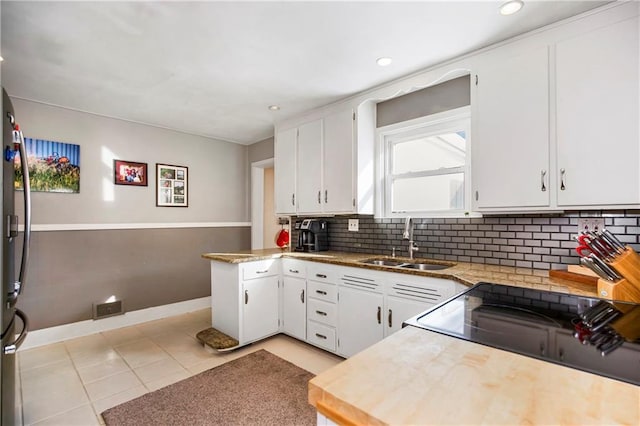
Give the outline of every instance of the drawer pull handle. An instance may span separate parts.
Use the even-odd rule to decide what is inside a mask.
[[[301,303],[303,303],[304,305],[305,292],[304,288],[301,292],[301,297],[300,295]]]
[[[315,333],[315,336],[319,338],[324,339],[326,340],[327,338],[328,337],[318,333]]]
[[[263,274],[269,272],[268,268],[267,270],[260,271],[256,271],[256,274]]]
[[[377,309],[377,320],[378,324],[381,324],[381,309],[380,305]]]
[[[327,295],[327,292],[326,291],[316,290],[316,293],[322,295]]]
[[[316,274],[316,277],[321,278],[327,278],[327,275],[321,274]]]
[[[566,171],[563,167],[562,169],[561,167],[560,172],[561,180],[560,178],[561,184],[560,189],[564,191],[566,189],[565,182],[565,175]]]
[[[392,311],[393,310],[389,309],[388,316],[388,324],[389,328],[392,328]]]
[[[292,273],[297,273],[295,274],[299,273],[299,270],[291,269],[289,269],[289,272]]]
[[[248,304],[249,297],[248,292],[248,290],[245,290],[245,304]]]
[[[327,316],[327,313],[322,311],[316,310],[316,314],[323,316]]]

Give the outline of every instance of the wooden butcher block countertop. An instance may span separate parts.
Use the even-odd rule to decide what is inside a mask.
[[[421,425],[454,424],[458,425],[499,424],[555,425],[560,424],[619,424],[640,425],[640,387],[589,373],[473,343],[412,327],[406,327],[360,353],[315,377],[309,384],[309,401],[322,413],[344,424],[389,425]]]

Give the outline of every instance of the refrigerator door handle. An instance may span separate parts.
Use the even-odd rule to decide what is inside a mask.
[[[27,153],[22,131],[18,129],[13,132],[17,133],[20,155],[20,160],[23,178],[24,198],[24,212],[25,216],[24,233],[24,238],[22,250],[22,257],[18,280],[15,284],[16,297],[22,293],[26,280],[26,273],[29,261],[29,252],[31,236],[31,196],[29,172]],[[14,299],[13,304],[16,304]]]
[[[28,331],[28,318],[24,312],[18,309],[16,309],[15,315],[20,318],[23,323],[23,327],[21,332],[17,339],[14,342],[4,346],[3,349],[3,353],[6,355],[10,354],[14,354],[24,341],[27,335]]]

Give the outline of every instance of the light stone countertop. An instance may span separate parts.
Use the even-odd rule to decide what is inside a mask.
[[[361,263],[362,260],[373,258],[392,258],[388,256],[362,253],[353,253],[329,251],[316,253],[291,252],[278,249],[266,249],[244,251],[233,253],[206,253],[201,256],[208,260],[231,263],[240,263],[265,259],[290,258],[354,267],[422,276],[427,276],[454,280],[464,285],[471,286],[481,282],[488,282],[542,290],[597,297],[596,286],[548,277],[548,271],[544,270],[459,262],[448,262],[425,258],[415,258],[413,262],[423,261],[429,263],[453,265],[449,268],[437,271],[425,271],[374,265]],[[411,261],[404,257],[396,257],[395,260]]]

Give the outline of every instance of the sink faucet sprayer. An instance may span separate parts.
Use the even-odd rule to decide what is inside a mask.
[[[403,234],[403,239],[409,240],[409,245],[408,249],[409,253],[409,259],[413,259],[414,252],[419,250],[418,246],[414,242],[413,237],[414,229],[412,219],[409,215],[405,222],[405,226]]]

